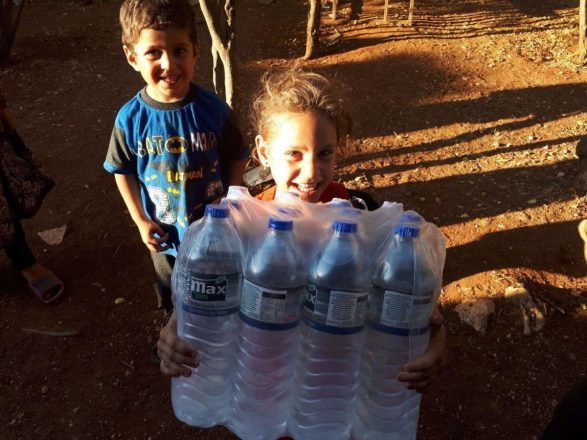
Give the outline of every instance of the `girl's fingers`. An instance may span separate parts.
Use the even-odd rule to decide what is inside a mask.
[[[195,368],[199,365],[199,361],[195,358],[190,356],[185,356],[179,353],[174,352],[167,347],[158,347],[158,354],[161,360],[160,363],[160,368],[163,373],[169,376],[177,377],[181,375],[186,377],[190,376],[192,372],[191,368]]]
[[[177,377],[181,376],[188,377],[191,375],[191,369],[187,367],[178,364],[168,363],[162,359],[160,363],[160,368],[161,372],[167,376],[173,377]]]
[[[165,341],[160,339],[157,345],[160,358],[179,364],[185,364],[194,368],[198,366],[199,362],[197,354],[189,345],[177,340],[175,343],[169,344]]]
[[[398,380],[406,383],[406,388],[415,390],[419,392],[425,392],[432,384],[440,373],[439,368],[434,368],[428,371],[422,372],[407,373],[403,372],[398,375]]]
[[[402,367],[402,372],[420,372],[428,370],[434,367],[440,360],[433,356],[428,352],[421,357],[413,361],[409,362]]]
[[[437,377],[441,370],[440,366],[434,366],[426,370],[408,371],[403,371],[399,373],[397,377],[399,381],[406,382],[418,382],[431,379]]]

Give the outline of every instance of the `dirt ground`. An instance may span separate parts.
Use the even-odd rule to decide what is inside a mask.
[[[447,369],[423,401],[419,439],[538,439],[561,395],[586,374],[587,272],[576,227],[587,214],[587,195],[572,186],[578,167],[574,144],[587,132],[587,72],[572,64],[578,36],[578,2],[566,0],[543,2],[528,0],[417,0],[413,27],[381,22],[383,0],[366,0],[358,21],[348,20],[349,5],[342,0],[336,21],[324,14],[322,38],[326,45],[319,58],[305,62],[298,60],[304,51],[306,5],[298,0],[279,0],[265,7],[254,0],[239,0],[237,10],[239,90],[246,104],[267,67],[298,63],[341,80],[356,121],[355,142],[340,163],[336,177],[349,186],[365,189],[378,199],[401,202],[440,226],[447,240],[448,252],[441,306],[449,329]],[[56,307],[41,304],[0,254],[0,439],[234,439],[222,428],[201,431],[182,425],[172,414],[168,382],[150,360],[148,349],[155,339],[161,314],[156,308],[150,259],[115,187],[114,180],[102,167],[116,111],[141,87],[141,79],[123,60],[117,24],[119,2],[111,0],[84,5],[44,0],[26,2],[10,65],[0,71],[22,135],[58,182],[37,217],[24,223],[30,242],[40,260],[63,277],[68,293]],[[519,299],[505,294],[507,287],[524,285],[545,313],[545,327],[539,332],[525,337]],[[490,299],[497,308],[484,335],[460,321],[454,307],[467,299]],[[196,80],[211,88],[211,61],[206,25],[199,25],[202,49]],[[62,245],[45,245],[36,232],[67,225]],[[79,332],[76,337],[56,337],[30,333],[22,329]],[[392,3],[391,19],[404,19],[407,3]],[[251,134],[245,118],[242,129]]]

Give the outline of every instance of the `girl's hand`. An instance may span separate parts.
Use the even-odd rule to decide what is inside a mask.
[[[144,219],[137,224],[142,240],[149,250],[153,252],[161,252],[167,248],[166,242],[169,238],[169,234],[164,232],[164,230],[155,222],[149,219]]]
[[[165,376],[175,377],[183,376],[188,377],[192,374],[191,368],[196,368],[199,364],[198,353],[189,345],[178,338],[177,333],[177,322],[175,312],[160,332],[160,337],[157,345],[158,349],[157,352],[160,359],[160,370]]]
[[[413,389],[421,393],[426,392],[430,386],[443,371],[446,361],[446,328],[444,324],[442,316],[437,307],[430,318],[431,333],[429,346],[424,354],[419,358],[404,365],[401,372],[398,375],[398,380],[405,382],[408,389]]]

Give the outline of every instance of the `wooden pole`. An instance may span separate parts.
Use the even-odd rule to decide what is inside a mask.
[[[579,54],[582,64],[587,62],[587,6],[587,0],[580,0],[579,13]]]
[[[234,87],[236,72],[235,73],[236,64],[233,62],[234,58],[234,42],[236,34],[234,25],[235,15],[235,6],[236,0],[200,0],[199,3],[209,31],[212,41],[213,69],[213,79],[216,92],[223,96],[228,105],[233,109],[238,106],[239,102]]]
[[[410,0],[409,7],[407,24],[412,27],[413,13],[415,0]]]
[[[310,7],[308,17],[306,41],[306,51],[303,59],[309,59],[313,57],[318,49],[319,41],[320,16],[321,14],[321,0],[310,0],[309,5]]]

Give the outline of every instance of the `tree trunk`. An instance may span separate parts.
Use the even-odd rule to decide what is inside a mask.
[[[0,64],[4,65],[8,63],[11,49],[19,23],[22,10],[24,6],[24,0],[19,0],[15,1],[11,0],[1,0],[0,17]],[[13,13],[13,8],[16,8],[16,13]]]
[[[224,70],[223,63],[217,48],[213,45],[211,49],[212,55],[213,64],[212,69],[213,81],[215,92],[220,96],[225,97],[224,76]]]
[[[321,0],[309,0],[309,10],[307,28],[306,51],[303,59],[309,59],[314,57],[316,51],[318,50],[321,12]]]
[[[582,62],[587,63],[587,4],[586,6],[587,0],[580,0],[579,15],[579,54]]]
[[[236,92],[234,88],[236,74],[236,64],[232,62],[234,55],[234,42],[236,34],[235,27],[235,6],[236,0],[200,0],[200,6],[208,28],[212,41],[213,73],[213,80],[216,93],[223,97],[230,107],[234,109],[238,106],[238,100]]]
[[[362,14],[363,6],[363,0],[351,0],[351,7],[350,18],[351,20],[355,20],[359,19],[361,12]]]

